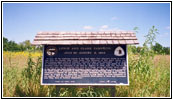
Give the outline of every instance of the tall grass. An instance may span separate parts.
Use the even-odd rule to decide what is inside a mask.
[[[140,97],[159,97],[170,96],[170,67],[168,64],[164,64],[162,67],[162,64],[157,64],[159,65],[155,66],[156,64],[154,63],[161,63],[159,62],[165,63],[161,60],[157,62],[154,62],[154,59],[155,55],[152,49],[151,49],[153,45],[154,39],[156,38],[156,34],[158,34],[158,30],[153,26],[145,37],[146,37],[146,39],[141,50],[139,54],[135,55],[132,53],[132,49],[130,47],[128,48],[129,62],[129,71],[130,77],[129,75],[130,81],[130,85],[125,87],[122,86],[117,89],[122,92],[119,94],[117,94],[117,96],[121,96]]]
[[[105,97],[103,96],[109,95],[104,93],[107,89],[102,89],[102,91],[99,90],[101,89],[95,89],[95,90],[91,87],[90,86],[87,88],[77,88],[73,86],[62,86],[64,87],[58,86],[60,87],[52,86],[53,85],[49,86],[40,85],[41,71],[41,57],[38,57],[37,61],[35,63],[32,59],[31,55],[28,56],[27,66],[22,72],[22,74],[21,78],[16,85],[15,89],[14,96],[25,97],[46,97],[44,96],[51,97],[58,97],[56,96],[65,97],[71,97],[69,96],[76,97],[92,97],[99,96]]]
[[[56,96],[65,97],[107,97],[111,96],[111,88],[109,87],[102,88],[94,87],[87,87],[83,88],[76,86],[58,86],[60,87],[52,86],[47,86],[41,85],[40,81],[41,69],[41,56],[33,57],[32,53],[28,56],[26,66],[23,66],[23,68],[14,62],[14,58],[16,61],[16,57],[20,60],[19,61],[25,60],[17,57],[13,56],[13,52],[10,52],[12,56],[11,57],[11,66],[7,63],[9,59],[7,53],[4,57],[5,63],[4,61],[3,70],[3,96],[7,96],[11,97],[15,96],[19,97],[23,96],[24,97],[58,97]],[[149,56],[145,57],[141,55],[135,55],[131,52],[129,47],[129,59],[129,82],[130,82],[129,86],[116,86],[116,91],[115,95],[118,97],[169,97],[170,95],[170,62],[169,55],[157,55],[153,58]],[[18,57],[21,57],[20,53]]]

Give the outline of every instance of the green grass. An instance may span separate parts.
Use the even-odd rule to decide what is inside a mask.
[[[83,88],[76,86],[62,86],[64,87],[48,86],[40,85],[41,67],[41,57],[35,56],[31,56],[31,57],[20,55],[20,52],[19,54],[14,56],[12,52],[9,57],[8,53],[3,53],[3,96],[6,97],[58,97],[56,96],[65,97],[110,97],[111,95],[111,88],[109,87],[100,88],[98,87],[89,87]],[[170,56],[168,55],[156,55],[154,58],[142,55],[135,55],[129,52],[129,63],[128,61],[129,67],[129,82],[130,82],[129,86],[116,86],[116,94],[115,92],[116,97],[169,97],[170,95]]]

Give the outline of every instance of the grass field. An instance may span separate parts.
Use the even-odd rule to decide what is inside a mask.
[[[32,96],[46,96],[50,97],[55,96],[59,96],[63,97],[64,96],[68,97],[77,96],[86,96],[90,97],[95,96],[103,96],[107,97],[110,96],[110,88],[97,88],[93,87],[83,88],[74,87],[74,86],[69,87],[65,87],[59,88],[59,92],[55,86],[41,86],[40,83],[41,59],[40,61],[41,52],[32,52],[31,55],[32,60],[28,58],[29,54],[29,52],[3,52],[3,96],[5,97],[24,96],[28,97]],[[156,55],[152,61],[150,61],[145,58],[140,57],[133,54],[129,54],[129,79],[130,85],[128,86],[116,86],[116,96],[119,97],[169,97],[170,95],[170,56],[168,55]],[[30,77],[26,75],[31,74]]]

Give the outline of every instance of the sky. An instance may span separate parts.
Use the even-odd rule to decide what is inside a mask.
[[[17,43],[24,42],[22,41],[29,40],[32,42],[36,34],[41,31],[81,31],[132,31],[134,27],[138,27],[139,29],[136,35],[141,47],[145,40],[144,36],[148,34],[149,29],[154,25],[159,31],[159,33],[156,37],[156,42],[166,47],[170,47],[170,3],[3,3],[3,36]]]

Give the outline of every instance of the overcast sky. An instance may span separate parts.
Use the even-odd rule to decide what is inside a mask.
[[[25,40],[30,40],[32,42],[37,32],[44,31],[120,31],[124,30],[126,31],[133,30],[134,27],[139,27],[139,33],[136,34],[141,46],[145,40],[144,36],[148,33],[148,30],[154,25],[158,29],[160,34],[157,35],[156,40],[159,43],[164,46],[170,46],[170,3],[3,3],[3,36],[18,43],[19,43]]]

